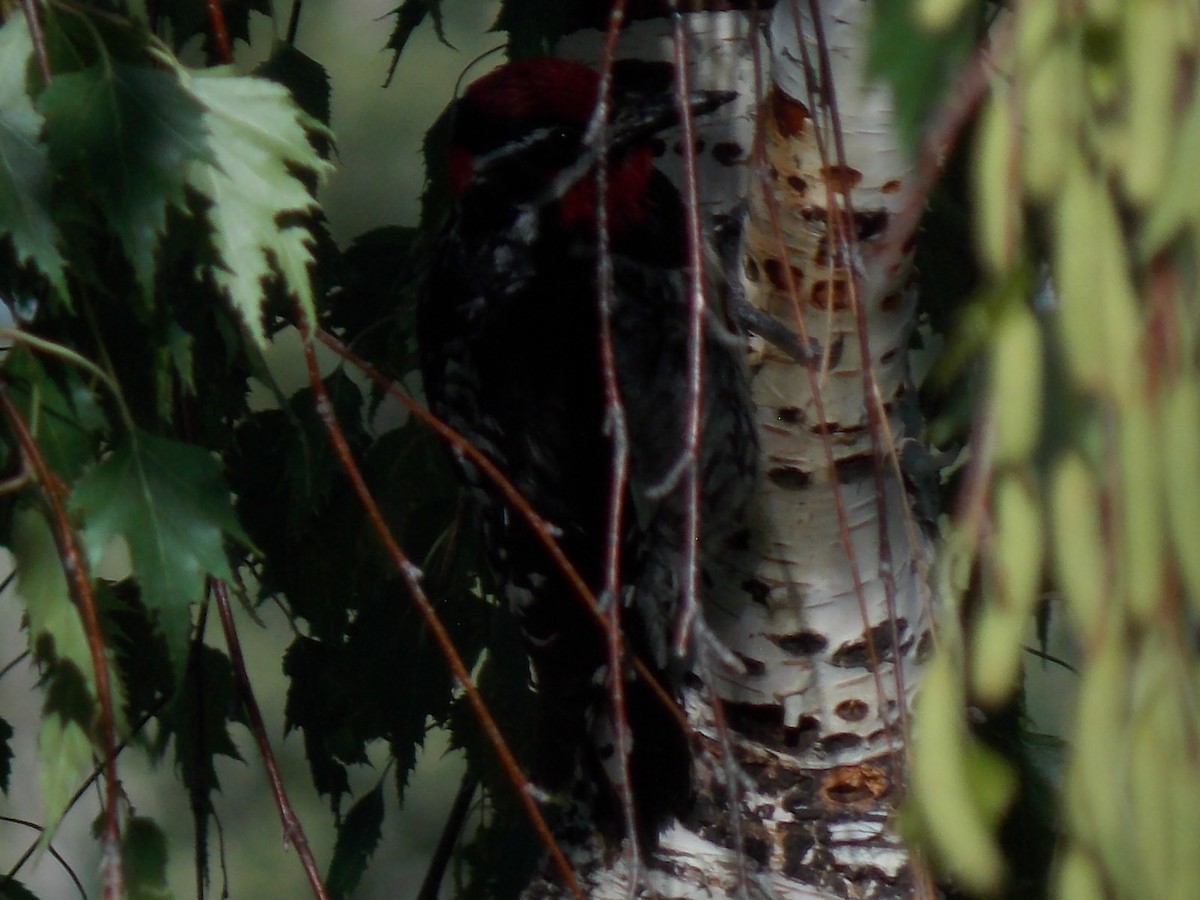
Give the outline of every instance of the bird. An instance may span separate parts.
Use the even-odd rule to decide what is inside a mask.
[[[554,532],[560,547],[595,597],[619,605],[623,645],[675,699],[689,660],[673,650],[686,585],[689,465],[699,482],[699,567],[744,532],[746,512],[757,475],[757,446],[744,362],[744,338],[724,304],[719,266],[705,266],[709,305],[701,317],[701,409],[696,453],[688,454],[691,301],[684,208],[679,192],[654,165],[656,137],[679,122],[679,103],[670,91],[650,91],[614,70],[610,102],[601,104],[601,75],[582,64],[550,57],[509,62],[474,81],[453,107],[446,170],[452,209],[435,242],[418,304],[417,331],[424,391],[431,410],[492,461]],[[604,630],[529,525],[462,452],[454,454],[458,472],[476,502],[488,559],[504,600],[519,623],[532,667],[537,703],[535,782],[549,794],[571,796],[615,838],[627,837],[609,693],[609,679],[621,677],[631,741],[627,756],[639,840],[651,842],[667,821],[688,811],[690,759],[689,736],[642,674],[609,672]],[[621,562],[617,589],[606,595],[612,500],[620,489],[625,512],[615,533]],[[610,327],[613,371],[624,427],[621,432],[606,385],[601,336],[605,316]],[[684,99],[690,115],[711,114],[731,97],[718,92],[697,92]],[[617,480],[613,462],[622,446],[628,451],[627,478]],[[611,288],[601,287],[606,263]]]

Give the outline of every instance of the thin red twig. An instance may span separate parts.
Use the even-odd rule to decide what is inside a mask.
[[[223,580],[212,579],[211,586],[218,611],[240,699],[249,719],[250,729],[260,752],[270,788],[278,810],[286,839],[297,851],[314,896],[320,900],[329,900],[329,895],[323,882],[319,868],[313,856],[302,826],[290,802],[267,734],[262,716],[250,683],[229,601],[227,586]]]
[[[125,896],[120,827],[117,804],[120,793],[120,784],[116,765],[117,745],[111,683],[102,628],[91,584],[87,563],[69,519],[64,502],[65,488],[47,463],[21,414],[7,393],[7,386],[0,382],[0,407],[8,420],[26,461],[32,468],[43,489],[49,508],[49,516],[62,566],[83,624],[93,667],[99,713],[99,728],[105,755],[105,780],[103,822],[103,895],[106,900],[119,900]]]
[[[220,0],[206,0],[211,35],[215,48],[215,54],[219,62],[223,64],[230,64],[233,60],[232,47]]]
[[[672,33],[676,101],[679,109],[687,251],[688,315],[687,353],[688,359],[687,395],[687,416],[685,430],[683,483],[686,494],[682,599],[674,641],[674,652],[683,658],[699,609],[698,584],[700,536],[700,488],[697,463],[701,439],[703,391],[702,380],[704,350],[703,331],[706,303],[704,291],[704,260],[694,123],[689,103],[690,86],[687,79],[688,61],[683,19],[678,13],[678,4],[673,0],[671,6],[674,11]]]
[[[604,571],[607,604],[605,620],[606,653],[609,672],[609,693],[614,743],[616,747],[617,786],[629,840],[626,846],[630,876],[629,896],[633,896],[641,876],[641,861],[629,758],[632,741],[625,700],[624,669],[625,650],[621,621],[620,573],[625,496],[629,475],[628,425],[617,375],[611,323],[615,297],[608,214],[608,179],[607,154],[602,152],[597,169],[597,298],[600,316],[600,360],[605,402],[605,428],[611,440],[612,453]],[[625,12],[625,0],[615,0],[611,9],[601,64],[601,81],[593,125],[598,126],[602,151],[607,140],[613,62]]]
[[[555,841],[541,812],[528,789],[529,783],[472,680],[469,672],[432,604],[424,593],[420,581],[422,572],[406,556],[392,535],[354,460],[349,446],[333,411],[333,407],[321,379],[311,334],[307,322],[301,317],[299,325],[316,412],[324,425],[341,466],[370,521],[373,529],[404,583],[417,610],[463,691],[483,731],[495,751],[503,769],[516,790],[518,800],[571,894],[581,900],[585,897],[570,865]]]
[[[555,565],[601,628],[608,626],[593,594],[557,542],[553,530],[487,456],[456,431],[448,426],[401,390],[389,379],[327,332],[318,329],[315,337],[346,361],[366,374],[379,387],[403,405],[440,439],[467,458],[502,494],[512,510],[522,518],[550,556]],[[632,662],[639,679],[649,686],[681,729],[688,729],[688,723],[681,710],[640,657],[632,656]]]
[[[22,6],[35,56],[41,73],[45,81],[49,82],[52,76],[52,72],[38,8],[36,0],[22,0]]]
[[[118,755],[124,751],[132,740],[139,734],[152,717],[157,715],[169,697],[162,695],[129,731],[129,735],[117,745],[116,751]],[[36,852],[40,843],[40,839],[32,842],[4,875],[0,876],[0,896],[6,896],[2,890],[12,881],[16,874]],[[65,810],[71,810],[104,772],[106,760],[100,762],[79,786],[65,805]],[[48,845],[49,852],[62,863],[67,870],[82,896],[87,900],[86,892],[68,864],[58,856],[52,845]],[[34,823],[26,823],[22,820],[0,815],[0,820],[12,821],[21,824],[27,824],[41,832],[43,827]]]

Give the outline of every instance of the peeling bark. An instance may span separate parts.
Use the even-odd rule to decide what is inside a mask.
[[[910,245],[899,259],[881,244],[890,219],[912,199],[913,163],[898,145],[888,93],[864,79],[870,4],[854,0],[816,2],[781,0],[772,13],[711,12],[686,15],[690,83],[697,89],[735,89],[740,95],[719,121],[698,123],[698,174],[706,220],[713,225],[746,211],[735,272],[749,303],[821,347],[820,359],[804,363],[757,336],[747,346],[762,447],[762,485],[749,535],[711,572],[704,610],[707,626],[742,668],[705,652],[685,691],[685,712],[693,729],[695,806],[687,819],[666,830],[653,857],[636,865],[589,834],[566,849],[591,897],[909,897],[920,893],[921,881],[893,825],[903,795],[907,716],[933,641],[928,570],[932,543],[914,519],[912,494],[898,463],[901,445],[921,438],[910,430],[907,348],[916,313]],[[671,59],[671,23],[654,19],[630,25],[618,46],[618,58]],[[558,53],[598,64],[603,40],[593,31],[567,37]],[[664,170],[678,174],[677,149],[664,144]],[[559,896],[549,881],[528,890],[528,897]]]

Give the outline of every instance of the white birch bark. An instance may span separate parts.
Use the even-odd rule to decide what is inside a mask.
[[[894,461],[907,434],[901,408],[908,385],[907,348],[916,309],[910,257],[887,261],[880,243],[890,217],[909,201],[913,166],[898,144],[886,91],[865,81],[865,48],[871,5],[860,0],[822,0],[819,21],[812,20],[808,0],[780,0],[765,25],[766,41],[756,55],[750,15],[743,12],[696,13],[685,16],[692,88],[738,90],[740,98],[714,120],[698,122],[700,187],[708,220],[746,209],[738,276],[751,303],[821,345],[822,358],[807,366],[755,336],[747,349],[761,438],[763,478],[751,545],[726,559],[705,599],[706,624],[744,666],[740,673],[711,660],[700,673],[706,686],[688,688],[684,704],[696,736],[694,812],[662,834],[655,856],[630,872],[630,855],[607,854],[595,836],[567,848],[591,897],[909,897],[918,892],[910,861],[892,826],[903,792],[906,718],[933,638],[927,572],[931,545],[914,522],[909,491]],[[622,37],[617,56],[670,60],[674,54],[669,20],[635,22]],[[598,64],[603,38],[592,32],[569,36],[559,54]],[[678,173],[678,153],[668,138],[663,169]],[[527,896],[558,896],[558,888],[542,881]],[[710,701],[715,690],[728,727],[719,727]],[[833,93],[819,77],[827,53]],[[755,128],[761,142],[760,166],[753,149]]]

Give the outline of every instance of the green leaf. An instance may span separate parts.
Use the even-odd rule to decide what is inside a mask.
[[[358,503],[349,492],[341,488],[345,483],[326,431],[316,414],[310,389],[295,393],[285,409],[257,412],[236,429],[234,450],[229,454],[231,479],[242,521],[264,558],[259,581],[264,594],[285,593],[292,612],[308,621],[311,637],[332,639],[344,633],[348,612],[361,590],[378,591],[383,578],[378,569],[368,570],[357,563],[376,550]],[[366,443],[361,392],[340,369],[324,380],[334,411],[356,455]]]
[[[444,30],[444,16],[442,10],[442,0],[407,0],[402,4],[386,14],[396,16],[395,24],[384,48],[393,51],[393,55],[385,83],[390,83],[400,57],[410,37],[427,15],[431,16],[437,38],[444,46],[454,49],[447,39]]]
[[[7,73],[0,81],[0,235],[10,235],[19,261],[33,263],[51,282],[61,297],[67,297],[63,257],[59,249],[59,235],[49,207],[49,182],[47,149],[40,141],[43,120],[32,104],[26,91],[25,79],[16,74],[25,72],[33,48],[23,17],[13,15],[0,29],[0,71]]]
[[[218,755],[241,761],[241,757],[229,733],[229,721],[241,721],[241,707],[236,701],[233,671],[228,657],[216,649],[196,642],[182,686],[163,718],[164,731],[160,738],[160,751],[169,732],[174,734],[175,759],[182,783],[187,788],[190,805],[197,814],[195,841],[195,855],[198,860],[208,860],[208,817],[214,813],[210,797],[220,787],[214,762]]]
[[[14,734],[13,728],[7,720],[0,718],[0,791],[8,792],[12,768],[13,753],[10,742]]]
[[[342,795],[349,792],[348,776],[343,762],[367,762],[361,739],[352,734],[347,721],[352,713],[345,700],[356,696],[342,668],[337,650],[321,642],[298,636],[285,653],[283,670],[290,681],[284,715],[287,729],[302,728],[306,755],[314,786],[319,794],[330,796],[335,809]],[[330,698],[339,694],[343,699],[342,703],[330,702]]]
[[[933,661],[926,673],[916,713],[917,743],[912,762],[913,805],[936,857],[940,858],[959,883],[978,893],[992,892],[1000,885],[1004,874],[1004,862],[991,831],[1013,792],[1011,777],[995,753],[977,744],[967,731],[962,720],[963,699],[959,682],[945,655]]]
[[[20,882],[14,879],[6,881],[0,885],[0,900],[39,900],[34,894]]]
[[[205,107],[203,122],[208,134],[212,159],[194,162],[186,171],[187,182],[212,203],[207,214],[223,267],[214,273],[217,282],[244,323],[251,338],[260,347],[266,344],[263,316],[265,297],[262,282],[273,274],[272,263],[282,277],[285,288],[299,300],[302,315],[310,325],[315,323],[315,305],[307,267],[313,261],[310,231],[295,222],[295,217],[318,208],[308,188],[292,171],[295,166],[322,175],[331,169],[309,142],[309,132],[328,136],[323,126],[301,112],[283,86],[263,78],[230,76],[228,68],[187,75],[185,86]]]
[[[173,896],[168,888],[166,869],[168,860],[166,835],[153,820],[143,817],[132,817],[127,824],[123,838],[123,857],[127,896],[131,900],[168,900]]]
[[[219,755],[240,761],[242,758],[228,730],[231,712],[238,709],[231,663],[225,654],[207,645],[197,643],[194,647],[194,655],[189,661],[187,676],[167,715],[167,721],[175,736],[175,753],[185,786],[194,794],[206,796],[220,786],[212,759]]]
[[[4,367],[5,374],[13,400],[30,425],[39,447],[52,471],[67,482],[72,481],[85,466],[93,460],[107,422],[93,395],[75,366],[63,366],[52,376],[36,355],[25,346],[17,345],[8,354]]]
[[[46,139],[51,161],[57,169],[70,171],[72,179],[84,178],[129,258],[144,290],[150,292],[155,272],[155,252],[165,224],[167,205],[184,206],[184,178],[189,163],[211,158],[205,139],[202,105],[182,87],[176,77],[160,68],[119,64],[104,65],[53,77],[38,102],[46,118]]]
[[[77,483],[71,499],[72,508],[83,517],[83,538],[92,559],[98,558],[116,536],[128,543],[133,571],[139,582],[144,604],[157,612],[177,673],[181,670],[191,626],[189,605],[202,599],[207,576],[229,579],[230,571],[223,545],[224,538],[249,543],[234,515],[230,495],[219,462],[205,449],[135,431],[111,456],[85,473]]]
[[[13,516],[10,546],[16,559],[17,591],[25,604],[31,645],[40,661],[60,660],[71,663],[88,678],[91,688],[93,665],[85,633],[78,611],[71,599],[55,542],[49,526],[41,513],[32,509],[19,509]]]
[[[330,100],[331,92],[329,75],[325,68],[292,45],[279,41],[274,48],[270,57],[255,70],[255,74],[283,85],[289,89],[293,98],[304,113],[325,125],[329,124],[331,111]]]
[[[211,62],[214,49],[207,0],[156,0],[154,7],[156,13],[170,23],[173,46],[178,49],[198,34],[203,37],[203,48],[207,57]],[[249,44],[249,15],[252,10],[267,16],[273,15],[270,0],[222,0],[221,9],[231,41],[241,40]]]
[[[1186,110],[1181,113],[1173,151],[1167,164],[1159,200],[1148,212],[1147,220],[1138,241],[1138,248],[1142,259],[1149,259],[1182,230],[1190,226],[1195,232],[1200,233],[1200,183],[1195,177],[1195,162],[1200,156],[1200,98],[1193,97]]]
[[[353,892],[359,883],[367,867],[369,859],[379,843],[384,812],[382,788],[381,783],[367,793],[354,804],[339,829],[326,881],[331,897],[342,898]]]
[[[568,31],[582,27],[605,28],[607,8],[602,4],[586,3],[564,3],[559,0],[504,0],[492,30],[508,32],[508,55],[514,60],[549,54],[558,38]]]
[[[870,35],[869,71],[873,75],[882,77],[891,85],[895,98],[897,127],[905,146],[912,152],[919,146],[922,130],[930,115],[954,81],[954,75],[968,58],[976,39],[978,30],[977,15],[965,14],[935,32],[922,29],[916,10],[910,0],[878,0],[874,5],[875,22]]]
[[[93,747],[87,730],[76,719],[66,717],[52,706],[71,704],[83,705],[82,679],[62,679],[62,684],[73,681],[72,691],[59,687],[59,693],[72,695],[53,702],[48,696],[47,707],[38,736],[37,755],[39,766],[39,782],[42,794],[44,812],[42,822],[44,829],[40,842],[41,847],[48,846],[79,784],[92,765]]]

